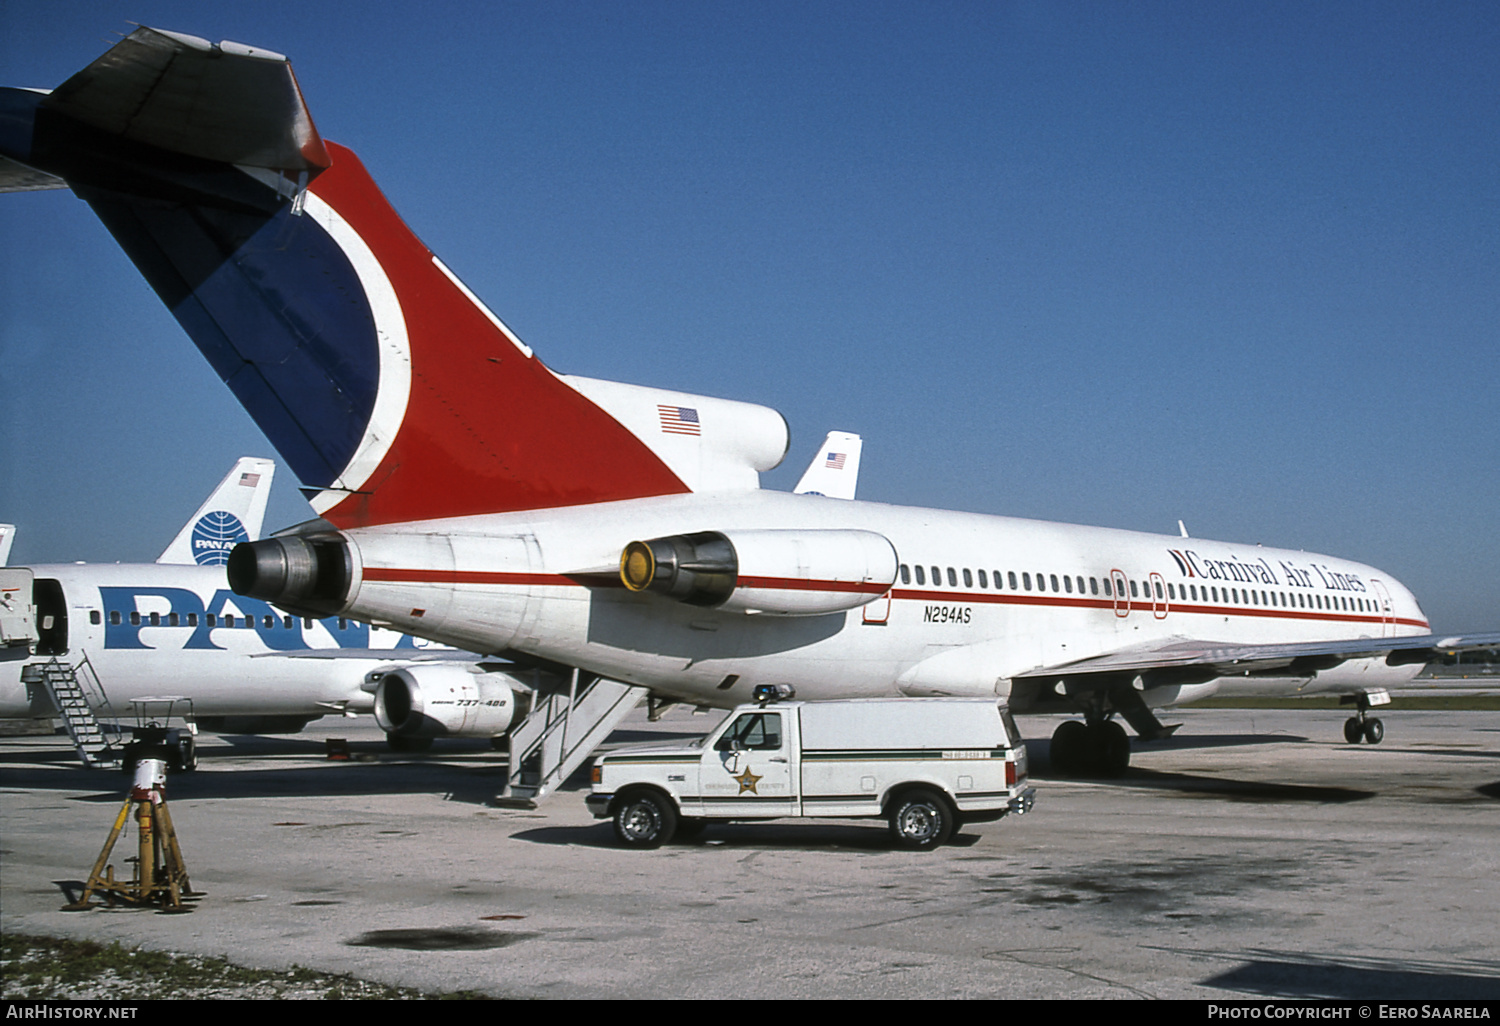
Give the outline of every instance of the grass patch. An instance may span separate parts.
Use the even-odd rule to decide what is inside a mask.
[[[483,998],[488,995],[467,991],[433,994],[361,980],[349,975],[320,972],[294,965],[290,970],[247,969],[220,958],[157,952],[110,943],[15,934],[0,935],[0,997],[11,1000],[108,1000],[201,999],[345,999],[408,1000],[434,998]]]

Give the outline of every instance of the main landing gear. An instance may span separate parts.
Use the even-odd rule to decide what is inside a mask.
[[[1071,720],[1060,725],[1052,736],[1050,752],[1052,768],[1058,775],[1072,777],[1101,777],[1112,778],[1122,776],[1128,768],[1130,757],[1130,741],[1125,729],[1111,718],[1089,723]]]
[[[1344,738],[1350,744],[1358,744],[1362,740],[1371,745],[1379,744],[1384,736],[1382,720],[1367,715],[1373,705],[1389,704],[1390,700],[1388,693],[1382,690],[1341,697],[1341,704],[1356,704],[1357,713],[1344,723]]]

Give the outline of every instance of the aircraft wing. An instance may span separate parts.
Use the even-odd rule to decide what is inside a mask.
[[[269,658],[338,660],[355,659],[372,660],[400,664],[428,662],[459,662],[466,663],[503,662],[469,652],[443,647],[427,648],[326,648],[268,652],[254,654],[250,658],[261,659]]]
[[[1109,653],[1042,668],[1017,675],[1021,679],[1074,679],[1094,676],[1141,675],[1146,687],[1206,680],[1228,676],[1309,676],[1350,659],[1382,657],[1392,666],[1430,662],[1458,652],[1500,647],[1500,632],[1463,635],[1428,635],[1268,644],[1219,643],[1185,639]]]

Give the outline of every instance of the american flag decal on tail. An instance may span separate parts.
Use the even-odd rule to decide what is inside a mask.
[[[697,410],[692,408],[664,405],[658,405],[661,429],[665,433],[696,436],[702,434]]]
[[[828,452],[825,467],[837,470],[841,470],[845,468],[846,457],[846,453],[840,453]]]

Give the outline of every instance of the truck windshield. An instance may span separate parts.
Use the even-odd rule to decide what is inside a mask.
[[[741,714],[726,732],[719,739],[715,746],[716,750],[729,751],[733,741],[739,741],[746,750],[775,750],[781,748],[781,719],[779,713],[757,712]]]

